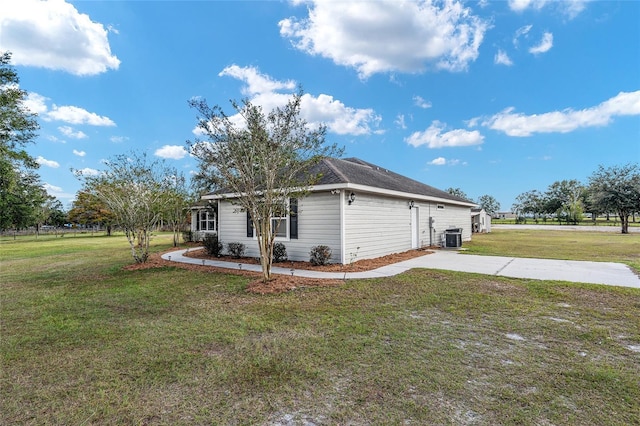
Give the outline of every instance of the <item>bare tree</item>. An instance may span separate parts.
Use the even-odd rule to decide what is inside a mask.
[[[84,181],[84,190],[95,195],[106,204],[115,217],[115,221],[124,231],[131,249],[132,256],[137,263],[143,263],[147,261],[149,253],[149,246],[152,233],[166,210],[169,199],[166,195],[167,188],[172,176],[172,171],[165,167],[163,162],[157,160],[150,162],[144,154],[133,153],[129,155],[121,154],[106,162],[107,169],[96,176],[85,176],[79,171],[75,171],[76,175]]]
[[[280,219],[271,220],[290,213],[289,198],[303,196],[318,177],[309,171],[324,157],[340,155],[341,151],[335,145],[325,146],[326,126],[311,129],[300,115],[302,92],[301,90],[284,105],[267,113],[246,99],[240,103],[230,101],[237,115],[228,117],[219,106],[209,107],[204,99],[193,99],[188,103],[198,111],[198,127],[206,139],[189,142],[192,154],[200,161],[199,170],[195,178],[201,188],[215,189],[219,192],[232,194],[228,200],[236,204],[239,211],[247,211],[254,225],[261,258],[261,263],[264,282],[270,280],[275,232],[280,225]]]

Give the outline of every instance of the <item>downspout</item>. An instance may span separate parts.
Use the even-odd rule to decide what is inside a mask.
[[[342,190],[340,190],[339,195],[340,202],[339,206],[340,210],[340,235],[341,257],[341,264],[346,265],[346,241],[345,210],[345,198],[344,194]]]

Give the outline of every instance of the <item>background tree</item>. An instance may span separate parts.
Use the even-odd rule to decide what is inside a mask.
[[[500,204],[493,196],[489,195],[484,195],[479,198],[477,202],[481,208],[485,210],[488,214],[492,216],[496,214],[500,209]]]
[[[637,164],[628,164],[621,166],[613,166],[606,168],[601,165],[589,178],[589,186],[590,202],[599,210],[605,212],[615,212],[621,220],[621,232],[624,234],[628,233],[629,216],[636,212],[640,212],[640,170]]]
[[[38,127],[37,116],[25,107],[24,102],[27,96],[27,92],[19,88],[19,78],[14,69],[10,66],[11,54],[6,52],[0,55],[0,229],[14,228],[18,229],[33,224],[35,209],[43,202],[40,179],[35,171],[38,167],[38,163],[25,150],[26,145],[34,141]]]
[[[76,197],[72,204],[72,208],[68,211],[68,218],[70,222],[80,224],[84,226],[93,226],[98,225],[106,228],[107,237],[111,235],[112,229],[115,222],[115,216],[104,201],[103,201],[95,194],[85,190],[81,190],[76,195]]]
[[[537,221],[540,216],[544,214],[544,195],[537,190],[531,190],[516,196],[516,202],[512,205],[512,210],[516,215],[518,221],[528,216],[532,216]]]
[[[174,169],[172,175],[167,177],[167,187],[164,196],[167,198],[166,203],[166,209],[163,213],[163,219],[173,232],[173,247],[178,246],[180,234],[187,222],[189,206],[195,201],[189,192],[185,177]]]
[[[451,187],[446,189],[446,192],[450,194],[467,200],[471,200],[471,199],[461,188],[457,187],[455,188]]]
[[[62,203],[55,197],[47,194],[43,188],[43,201],[35,208],[35,217],[36,235],[38,235],[43,225],[47,225],[56,227],[63,225],[66,217],[64,212]]]
[[[246,99],[240,104],[232,100],[232,106],[242,120],[242,124],[237,124],[237,120],[226,115],[219,106],[209,107],[204,99],[193,99],[188,103],[198,111],[198,126],[207,141],[197,140],[190,142],[191,152],[199,161],[199,171],[194,179],[200,188],[220,190],[236,195],[230,201],[237,204],[239,210],[247,212],[254,223],[260,255],[264,282],[271,278],[271,269],[275,236],[271,218],[278,217],[290,212],[289,198],[303,196],[318,177],[309,172],[323,157],[340,155],[341,151],[335,145],[325,146],[326,127],[322,126],[311,130],[300,116],[301,90],[284,106],[267,113]]]
[[[165,195],[172,172],[159,159],[151,162],[147,159],[146,154],[139,154],[134,153],[128,155],[121,154],[106,162],[107,169],[96,176],[84,176],[76,170],[76,175],[84,181],[84,189],[93,194],[106,204],[115,217],[116,222],[124,231],[130,246],[133,259],[138,263],[144,263],[148,259],[149,251],[149,245],[152,234],[166,209],[167,199]]]
[[[583,212],[582,200],[585,188],[578,180],[563,180],[555,182],[549,186],[545,194],[544,213],[555,215],[559,222],[573,223],[575,224],[581,221]]]

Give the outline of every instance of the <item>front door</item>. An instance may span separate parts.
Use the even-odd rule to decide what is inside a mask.
[[[411,249],[415,249],[419,248],[419,237],[420,233],[419,226],[419,207],[414,207],[410,209],[411,215]]]

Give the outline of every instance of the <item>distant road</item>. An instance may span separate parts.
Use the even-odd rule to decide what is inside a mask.
[[[492,224],[491,228],[496,230],[505,229],[521,229],[544,230],[579,231],[609,232],[617,233],[621,233],[621,226],[583,226],[561,225],[535,225],[521,224],[517,225],[503,224]],[[629,233],[640,233],[640,227],[635,227],[629,226]]]

